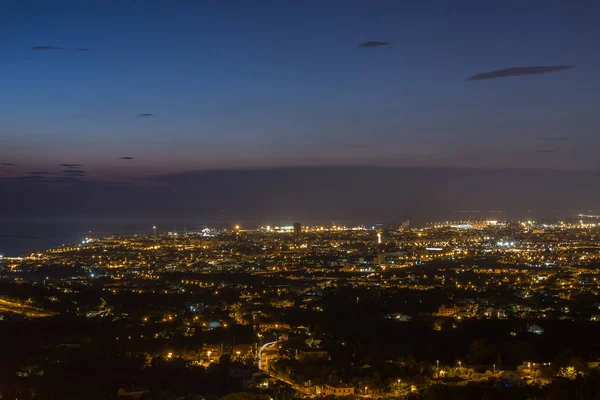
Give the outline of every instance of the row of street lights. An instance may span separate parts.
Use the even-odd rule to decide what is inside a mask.
[[[440,363],[439,360],[436,360],[436,371],[439,376],[440,367]],[[496,370],[496,364],[494,364],[492,365],[493,369],[493,374],[495,374]],[[459,369],[460,368],[462,368],[462,363],[461,361],[457,361]]]

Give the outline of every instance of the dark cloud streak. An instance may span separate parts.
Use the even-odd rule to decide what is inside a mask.
[[[133,157],[119,157],[120,160],[132,160],[135,158]]]
[[[66,163],[58,165],[62,167],[72,168],[79,167],[83,167],[83,165],[79,164],[71,164]]]
[[[368,41],[359,44],[359,47],[364,48],[375,48],[377,47],[388,46],[392,44],[390,42],[376,41]]]
[[[570,139],[567,137],[539,137],[538,140],[543,141],[564,141]]]
[[[55,46],[35,46],[31,47],[31,50],[38,51],[58,50],[67,50],[67,49]]]
[[[491,79],[509,77],[533,75],[553,72],[570,69],[574,67],[573,65],[557,65],[555,66],[540,66],[518,67],[514,67],[474,74],[466,79],[468,81],[473,81]]]
[[[30,181],[35,182],[44,179],[44,176],[36,175],[29,175],[25,176],[19,176],[15,177],[3,178],[1,178],[5,180],[22,181]]]
[[[144,113],[142,114],[137,114],[138,118],[146,118],[153,117],[156,115],[149,113]]]
[[[64,48],[57,46],[33,46],[32,45],[31,50],[36,51],[73,51],[71,50],[78,51],[91,51],[91,49],[87,48],[78,48],[74,49]]]

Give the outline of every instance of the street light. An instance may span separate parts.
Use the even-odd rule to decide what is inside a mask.
[[[463,367],[462,366],[462,365],[461,361],[458,361],[459,368]]]
[[[365,387],[364,391],[365,389],[365,397],[367,395],[367,391],[368,387]]]
[[[156,226],[153,226],[153,233],[155,237],[156,235]]]

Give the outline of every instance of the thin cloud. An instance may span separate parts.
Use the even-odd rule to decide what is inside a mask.
[[[35,46],[31,47],[31,50],[36,51],[73,51],[71,50],[78,51],[91,51],[91,49],[87,48],[76,48],[74,49],[64,48],[57,46]]]
[[[376,41],[368,41],[359,44],[359,47],[366,48],[373,48],[377,47],[388,46],[392,44],[390,42]]]
[[[61,164],[58,166],[69,168],[83,167],[83,165],[79,164],[73,164],[63,163],[65,164]]]
[[[515,67],[474,74],[466,79],[468,81],[484,80],[489,79],[530,75],[541,74],[553,72],[570,69],[574,67],[573,65],[557,65],[555,66],[539,66],[519,67]]]
[[[44,176],[34,175],[29,175],[25,176],[21,176],[6,178],[2,178],[7,180],[22,181],[39,181],[44,179]]]
[[[559,151],[554,149],[553,149],[551,150],[535,150],[532,152],[537,153],[555,153]]]
[[[41,175],[25,175],[27,176],[5,177],[0,179],[0,181],[9,182],[21,182],[24,184],[45,184],[43,185],[66,183],[82,183],[87,182],[81,178],[85,178],[85,175],[62,176],[52,177],[48,177]]]
[[[35,46],[31,47],[31,50],[38,51],[60,50],[67,50],[67,49],[55,46]]]
[[[136,115],[140,118],[146,118],[153,117],[156,115],[149,113],[145,113],[141,114]]]
[[[569,138],[567,137],[539,137],[538,140],[543,141],[562,141],[569,140]]]
[[[0,163],[0,165],[5,166],[16,166],[16,164],[12,163]]]
[[[82,118],[82,117],[86,117],[86,115],[84,114],[73,114],[73,117]]]
[[[135,158],[133,157],[120,157],[117,159],[124,160],[132,160]]]
[[[31,175],[51,175],[55,174],[53,172],[43,171],[36,171],[28,173]]]
[[[63,170],[62,172],[63,174],[80,175],[85,175],[86,173],[86,171],[82,170],[77,170],[69,169],[67,170]]]

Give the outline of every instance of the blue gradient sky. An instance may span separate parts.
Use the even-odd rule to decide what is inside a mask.
[[[600,78],[599,1],[310,1],[93,1],[5,0],[0,3],[0,162],[19,165],[0,169],[0,178],[26,174],[32,171],[60,172],[59,163],[83,163],[91,179],[123,178],[211,168],[323,165],[369,165],[429,167],[600,169]],[[465,82],[471,74],[510,67],[573,64],[575,69],[540,75]],[[31,51],[31,46],[85,47],[93,51]],[[357,45],[368,40],[390,41],[392,46],[366,49]],[[538,140],[545,136],[569,137],[553,143]],[[140,113],[153,113],[155,118],[136,118]],[[122,156],[136,157],[131,161],[117,160]],[[537,150],[558,150],[550,154]]]

